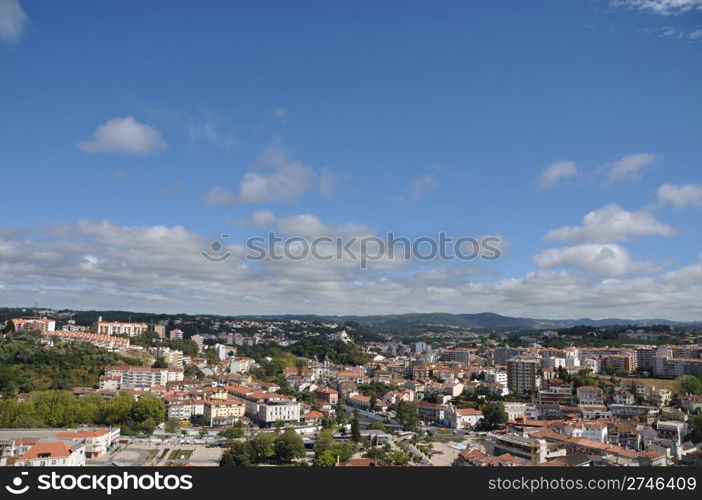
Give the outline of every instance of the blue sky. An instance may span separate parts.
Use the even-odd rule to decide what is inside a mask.
[[[82,308],[119,307],[143,310],[232,313],[390,313],[416,311],[476,312],[485,310],[536,317],[614,316],[701,319],[702,262],[700,153],[702,122],[702,2],[695,0],[424,2],[69,2],[0,0],[0,165],[4,187],[0,237],[0,303]],[[243,239],[272,230],[287,234],[398,234],[414,237],[445,231],[455,235],[504,237],[505,256],[497,262],[449,263],[385,262],[363,272],[348,263],[250,263],[240,255]],[[235,257],[218,267],[200,258],[199,251],[222,233],[231,233],[228,244]],[[250,222],[255,211],[265,223]]]

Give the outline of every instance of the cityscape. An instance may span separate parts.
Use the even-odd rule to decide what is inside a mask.
[[[331,318],[268,318],[171,315],[38,309],[4,310],[5,314],[26,314],[6,320],[2,330],[0,384],[1,466],[241,466],[264,465],[358,466],[576,466],[702,466],[702,336],[700,324],[579,326],[543,329],[466,328],[417,322],[413,333],[386,333],[372,320],[342,321]]]
[[[160,0],[0,0],[0,486],[15,496],[32,489],[90,494],[163,490],[184,496],[230,493],[253,485],[257,494],[289,496],[303,484],[363,485],[370,495],[380,481],[396,498],[420,484],[478,495],[578,491],[636,494],[644,490],[695,493],[702,461],[702,0],[402,0],[201,0],[195,3]]]

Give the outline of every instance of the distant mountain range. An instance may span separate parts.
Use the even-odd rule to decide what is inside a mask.
[[[689,325],[690,323],[680,322],[663,319],[632,319],[610,318],[595,320],[587,318],[556,320],[504,316],[493,313],[485,312],[472,314],[430,313],[412,313],[392,315],[351,316],[347,315],[340,316],[295,315],[267,316],[271,318],[281,318],[344,322],[351,321],[376,329],[389,328],[393,329],[402,328],[431,327],[454,327],[475,329],[500,330],[522,330],[556,328],[565,328],[582,325],[597,327],[612,325],[628,325],[643,326],[656,324],[661,325],[676,326]]]
[[[356,322],[377,331],[385,329],[390,330],[406,329],[411,330],[429,330],[433,328],[448,327],[487,330],[524,330],[558,328],[566,328],[582,325],[597,327],[621,325],[648,326],[655,324],[673,326],[689,326],[696,323],[674,321],[657,318],[636,320],[632,319],[612,318],[598,319],[584,318],[556,320],[506,316],[488,312],[471,314],[431,313],[416,313],[381,315],[313,315],[297,314],[281,315],[240,315],[234,316],[199,314],[195,315],[146,313],[122,311],[77,311],[76,319],[79,323],[94,322],[99,315],[109,320],[153,322],[171,317],[193,316],[226,319],[242,318],[249,319],[294,319],[330,322]],[[9,317],[23,314],[17,308],[0,308],[0,312]],[[32,309],[23,309],[24,313]]]

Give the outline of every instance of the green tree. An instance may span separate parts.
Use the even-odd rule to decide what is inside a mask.
[[[355,450],[355,444],[348,442],[339,443],[334,441],[331,429],[325,429],[319,432],[314,448],[315,454],[314,464],[318,466],[331,466],[336,465],[337,461],[341,462],[346,461],[351,458]]]
[[[15,326],[12,320],[8,320],[3,330],[3,333],[6,334],[14,333],[16,330],[15,331]]]
[[[386,427],[384,423],[379,421],[373,421],[368,425],[368,429],[371,430],[375,430],[386,431]]]
[[[158,424],[164,421],[166,414],[166,407],[162,400],[151,394],[147,393],[142,395],[136,403],[134,404],[130,413],[130,418],[133,423],[133,429],[138,432],[142,432],[146,434],[152,434]]]
[[[336,405],[335,412],[338,425],[345,425],[348,421],[343,400],[340,396]]]
[[[685,394],[691,394],[698,395],[702,394],[702,380],[698,377],[691,375],[685,375],[676,379],[676,385],[679,392]]]
[[[154,362],[152,365],[152,368],[168,368],[168,364],[163,357],[158,357]]]
[[[232,442],[229,449],[224,452],[220,460],[220,466],[248,466],[252,464],[253,460],[253,452],[251,443],[247,441],[248,442]]]
[[[274,444],[277,436],[271,432],[259,432],[249,440],[251,447],[252,455],[252,460],[257,461],[263,461],[268,460],[275,455],[275,449]]]
[[[91,424],[99,423],[102,417],[106,403],[102,396],[98,394],[88,394],[79,398],[78,397],[77,413],[77,419],[80,423]]]
[[[387,460],[393,465],[397,466],[401,466],[405,465],[409,462],[409,458],[403,452],[399,451],[395,451],[387,454]]]
[[[419,428],[419,418],[416,403],[406,401],[402,401],[398,404],[397,411],[397,417],[405,430],[414,431]]]
[[[108,425],[118,425],[126,423],[132,411],[135,401],[133,396],[124,392],[120,392],[109,400],[104,407],[102,421]]]
[[[243,422],[239,420],[231,427],[227,429],[220,432],[219,435],[229,440],[243,438],[244,436],[244,429]]]
[[[171,418],[166,421],[165,426],[165,431],[171,434],[176,434],[178,433],[180,429],[180,425],[181,425],[179,420],[175,418]]]
[[[360,425],[358,416],[359,416],[357,408],[354,412],[353,418],[351,422],[351,439],[355,442],[360,442],[362,439],[360,431]]]
[[[47,426],[52,427],[63,427],[78,423],[78,403],[76,398],[70,392],[54,390],[48,391],[37,391],[30,394],[29,402],[33,405],[36,417]]]
[[[320,454],[315,456],[314,465],[322,467],[331,467],[336,465],[338,459],[339,461],[339,456],[334,453],[333,450],[329,449],[330,450],[326,450]]]
[[[508,416],[504,408],[504,404],[500,402],[487,402],[482,406],[483,417],[479,423],[479,428],[483,430],[492,430],[504,426],[508,420]]]
[[[277,436],[274,444],[276,456],[279,460],[288,462],[303,456],[305,452],[303,439],[292,429],[288,429]]]

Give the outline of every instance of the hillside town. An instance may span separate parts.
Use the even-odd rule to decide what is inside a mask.
[[[214,318],[166,319],[151,322],[119,321],[101,315],[88,325],[76,320],[76,313],[48,310],[9,319],[2,326],[2,356],[29,365],[45,353],[78,357],[76,349],[93,349],[86,357],[103,360],[80,369],[91,385],[71,385],[68,374],[50,384],[30,372],[2,373],[0,409],[0,466],[198,465],[439,466],[702,466],[702,337],[695,330],[682,332],[670,327],[620,329],[614,341],[598,341],[605,329],[586,329],[570,336],[555,330],[531,331],[521,336],[503,332],[461,332],[448,337],[425,335],[414,340],[370,331],[358,324],[299,319]]]

